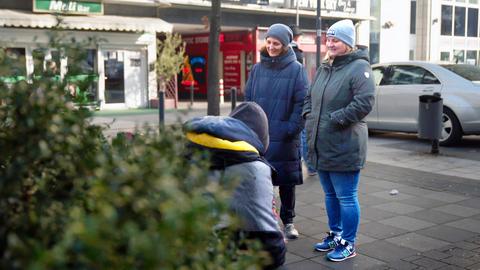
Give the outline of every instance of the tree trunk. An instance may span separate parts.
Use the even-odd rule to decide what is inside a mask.
[[[219,85],[218,87],[219,79],[219,38],[221,21],[220,18],[221,13],[220,8],[220,0],[212,0],[210,23],[209,47],[208,50],[208,61],[207,96],[208,105],[207,114],[210,115],[220,115],[219,100]]]

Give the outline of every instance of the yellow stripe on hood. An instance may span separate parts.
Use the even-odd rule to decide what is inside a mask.
[[[186,136],[188,140],[194,143],[207,147],[211,148],[238,151],[243,151],[254,152],[259,154],[258,150],[250,144],[244,141],[236,141],[234,142],[219,138],[210,135],[205,133],[197,134],[198,133],[187,132]]]

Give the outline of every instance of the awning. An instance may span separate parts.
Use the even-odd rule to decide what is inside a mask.
[[[168,7],[172,5],[171,4],[168,0],[105,0],[101,1],[104,3],[113,4],[127,5],[144,6],[164,7]]]
[[[146,32],[172,32],[173,25],[165,21],[158,18],[136,17],[105,15],[70,16],[61,16],[62,21],[61,26],[66,29],[77,30],[108,31]],[[44,28],[51,28],[57,25],[57,19],[55,15],[47,14],[32,14],[34,13],[15,10],[2,9],[0,12],[0,27]]]

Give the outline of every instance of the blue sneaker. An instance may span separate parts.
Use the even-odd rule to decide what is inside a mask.
[[[357,255],[355,249],[354,245],[348,242],[343,239],[341,239],[341,240],[332,252],[327,253],[327,258],[332,261],[338,262],[343,261],[347,259],[355,257]]]
[[[317,243],[314,247],[316,251],[320,251],[323,252],[333,250],[338,244],[341,239],[341,237],[331,231],[329,232],[328,232],[326,237],[323,240],[323,242]]]

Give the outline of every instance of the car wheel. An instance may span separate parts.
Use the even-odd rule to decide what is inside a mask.
[[[439,141],[440,145],[445,146],[453,145],[457,143],[461,140],[462,136],[462,130],[459,122],[457,118],[453,112],[447,107],[443,107],[443,111],[442,120],[443,124],[441,137]]]

